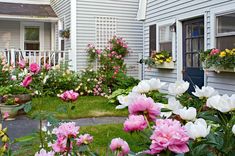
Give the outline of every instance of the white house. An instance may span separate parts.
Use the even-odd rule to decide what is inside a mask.
[[[144,26],[144,56],[145,58],[149,57],[151,50],[168,50],[172,51],[173,58],[175,62],[175,66],[173,70],[165,69],[151,69],[145,66],[144,73],[144,78],[148,79],[152,77],[157,77],[166,82],[171,83],[183,79],[188,81],[192,84],[199,85],[197,86],[208,85],[218,89],[222,93],[231,94],[235,92],[235,73],[227,73],[205,72],[201,67],[198,55],[198,51],[214,48],[222,49],[235,47],[235,0],[157,0],[142,0],[148,3],[142,6],[147,10],[142,14],[145,15]]]

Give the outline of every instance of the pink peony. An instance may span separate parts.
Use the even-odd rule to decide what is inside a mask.
[[[18,63],[19,67],[22,69],[24,69],[26,64],[25,61],[26,60],[20,60]]]
[[[48,71],[51,69],[51,65],[46,63],[44,66],[45,70]]]
[[[62,123],[58,128],[54,128],[52,132],[54,135],[55,133],[58,138],[65,137],[65,138],[76,137],[79,132],[80,127],[78,126],[76,126],[75,122],[70,122],[66,123]]]
[[[80,135],[78,139],[77,140],[77,144],[78,146],[82,145],[86,145],[91,143],[93,141],[93,137],[89,134],[83,134],[85,135]]]
[[[41,149],[39,152],[35,153],[35,156],[54,156],[55,154],[55,153],[51,151],[52,152],[48,152],[44,149]]]
[[[35,74],[38,74],[40,70],[40,66],[36,63],[32,63],[32,65],[31,63],[29,67],[31,72]]]
[[[27,75],[29,76],[26,76],[21,84],[23,87],[28,87],[31,82],[32,82],[32,78],[31,75]]]
[[[118,154],[117,156],[122,156],[129,155],[127,154],[131,151],[130,150],[129,146],[127,142],[120,138],[116,138],[112,140],[110,146],[110,148],[114,153],[115,151],[119,153]]]
[[[160,109],[161,109],[158,105],[154,103],[153,99],[149,97],[150,98],[148,98],[141,96],[137,98],[133,103],[129,105],[129,109],[128,109],[130,114],[135,115],[145,115],[149,121],[153,121],[156,120],[156,116],[160,115]]]
[[[215,49],[215,48],[211,50],[210,55],[215,55],[219,53],[221,51],[219,49]]]
[[[124,122],[124,131],[129,132],[137,131],[141,131],[145,129],[147,126],[147,121],[145,120],[143,115],[130,115],[128,119]]]
[[[78,97],[79,94],[75,92],[72,90],[68,91],[66,91],[62,94],[58,96],[64,101],[76,101]]]
[[[69,150],[67,147],[67,138],[63,137],[58,137],[55,143],[51,145],[52,149],[56,152],[57,152],[61,153],[69,151],[72,149],[72,145],[71,145]]]
[[[152,140],[152,144],[150,146],[150,150],[147,152],[150,154],[157,154],[164,150],[170,149],[169,150],[175,153],[185,153],[189,151],[187,144],[189,140],[189,136],[188,136],[184,127],[182,127],[179,121],[170,119],[157,119],[156,122],[155,130],[150,138]]]

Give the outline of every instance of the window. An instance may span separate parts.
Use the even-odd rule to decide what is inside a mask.
[[[159,29],[159,50],[161,51],[166,50],[164,51],[172,52],[172,32],[170,30],[170,25],[166,25],[164,26],[160,26]]]
[[[216,21],[217,19],[217,25],[216,40],[217,48],[221,50],[223,50],[227,48],[230,49],[235,48],[235,13],[232,13],[228,14],[217,16]]]
[[[25,31],[24,38],[24,49],[27,50],[39,50],[40,48],[40,39],[39,35],[40,29],[39,27],[25,27],[24,30],[25,30],[24,33]]]
[[[151,25],[149,28],[149,56],[151,56],[152,52],[152,51],[156,51],[156,25]]]

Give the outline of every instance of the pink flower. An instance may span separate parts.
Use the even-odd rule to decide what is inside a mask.
[[[154,103],[153,99],[149,97],[150,98],[148,98],[142,96],[138,97],[132,104],[130,104],[128,109],[130,114],[133,115],[140,115],[138,114],[146,116],[149,121],[154,121],[156,118],[156,116],[160,115],[160,109],[162,109],[158,105]]]
[[[101,54],[102,52],[102,50],[96,50],[96,51],[97,54]]]
[[[25,62],[26,61],[22,59],[22,60],[19,61],[18,64],[21,69],[24,69],[26,64]]]
[[[35,156],[54,156],[55,154],[55,153],[51,151],[52,152],[48,152],[44,149],[41,149],[39,152],[35,153]]]
[[[45,70],[48,71],[51,69],[51,65],[46,63],[44,66]]]
[[[40,66],[36,63],[34,63],[30,64],[30,68],[29,66],[31,72],[35,74],[38,74],[40,70]]]
[[[143,115],[130,115],[128,119],[124,122],[124,131],[129,132],[137,131],[141,131],[145,129],[147,126],[147,121],[145,120]]]
[[[147,152],[150,154],[157,154],[161,152],[163,150],[169,149],[171,151],[175,153],[185,153],[189,151],[187,144],[189,140],[189,136],[188,136],[184,127],[182,127],[179,121],[170,119],[157,119],[155,129],[151,137],[149,138],[152,140],[152,144],[150,146],[150,150]]]
[[[79,132],[80,127],[78,126],[76,126],[75,122],[69,122],[67,123],[62,123],[58,128],[54,128],[52,132],[54,135],[55,133],[57,137],[59,138],[63,137],[61,138],[65,137],[64,138],[76,137]]]
[[[116,138],[112,140],[110,146],[110,148],[114,153],[115,151],[119,153],[118,154],[117,156],[123,156],[128,155],[128,154],[130,151],[129,144],[128,146],[127,142],[120,138]]]
[[[3,119],[6,119],[10,116],[8,112],[4,112],[3,117]]]
[[[221,50],[215,48],[211,50],[210,55],[215,55],[219,53],[220,51]]]
[[[85,135],[80,135],[78,139],[77,140],[77,144],[78,146],[82,145],[86,145],[91,143],[93,141],[93,137],[89,134],[83,134]]]
[[[23,87],[28,87],[31,82],[32,82],[32,78],[31,75],[27,75],[29,76],[26,76],[21,84]]]
[[[72,147],[70,144],[70,149],[67,148],[67,139],[69,138],[63,137],[58,137],[55,143],[51,145],[52,149],[56,152],[61,153],[68,151],[69,151],[73,148]]]
[[[66,91],[62,94],[58,96],[64,101],[76,101],[78,97],[79,94],[75,92],[72,90],[68,91]]]

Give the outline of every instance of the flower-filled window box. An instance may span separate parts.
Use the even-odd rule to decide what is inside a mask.
[[[200,55],[202,63],[204,70],[210,71],[214,71],[218,73],[223,72],[235,72],[235,49],[226,49],[222,51],[221,51],[218,49],[211,49],[204,52],[200,53]]]
[[[60,37],[68,39],[70,38],[70,29],[68,27],[67,29],[61,30],[60,31]]]
[[[175,65],[172,59],[171,53],[167,51],[162,51],[158,52],[153,52],[151,58],[150,56],[149,60],[146,61],[146,65],[147,63],[150,67],[154,68],[165,69],[174,69]]]

